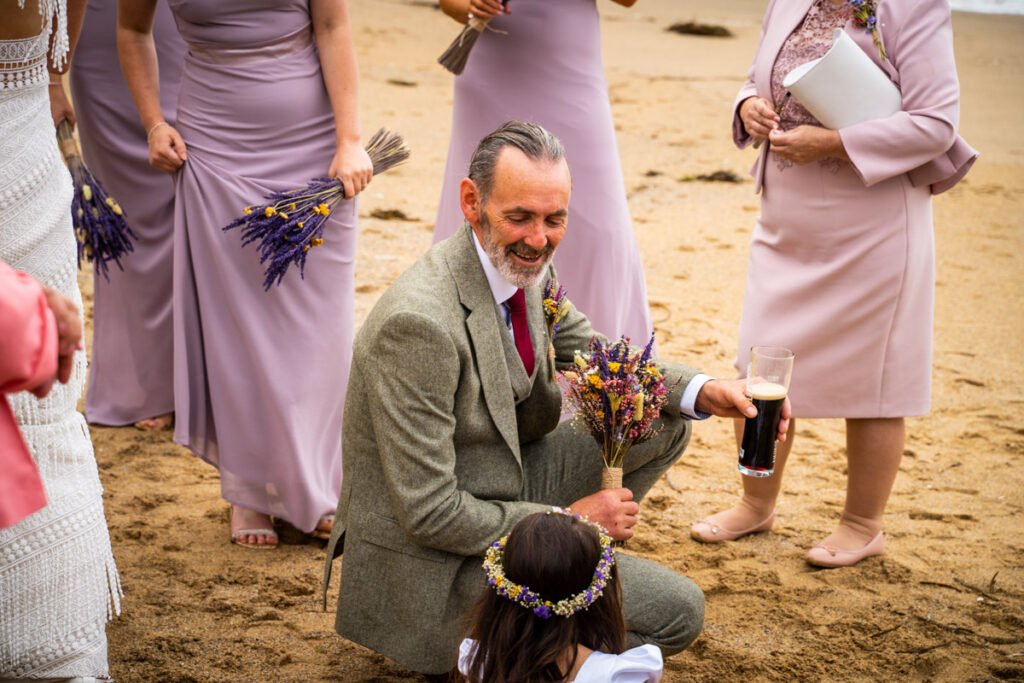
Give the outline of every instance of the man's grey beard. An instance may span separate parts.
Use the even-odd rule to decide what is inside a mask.
[[[504,250],[491,240],[491,226],[482,209],[479,214],[481,229],[481,245],[491,262],[505,280],[519,288],[524,289],[538,285],[543,278],[555,251],[548,246],[546,253],[536,269],[524,267],[516,263],[506,254]],[[524,251],[536,252],[529,247],[525,247]]]

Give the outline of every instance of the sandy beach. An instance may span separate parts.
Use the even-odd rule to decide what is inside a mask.
[[[716,547],[701,545],[688,538],[690,522],[731,504],[739,487],[731,424],[716,419],[699,424],[686,454],[647,498],[631,552],[657,560],[693,578],[707,592],[706,630],[690,650],[667,661],[665,681],[957,681],[1024,680],[1024,399],[1013,373],[1024,372],[1022,308],[1024,297],[1024,47],[1024,18],[956,13],[953,20],[962,93],[961,133],[983,154],[966,181],[934,201],[938,272],[932,413],[908,421],[907,449],[886,517],[888,554],[845,570],[815,571],[802,560],[807,548],[831,531],[842,505],[846,475],[842,421],[802,420],[774,531]],[[285,533],[276,552],[255,552],[229,545],[228,517],[215,470],[172,443],[169,434],[93,427],[114,549],[125,588],[123,614],[109,626],[111,672],[118,681],[416,681],[419,676],[334,634],[337,573],[324,612],[319,601],[324,543]],[[641,0],[630,10],[601,0],[605,62],[629,201],[647,277],[661,354],[723,377],[731,377],[749,240],[759,201],[746,174],[754,156],[730,143],[730,105],[755,51],[764,0]],[[385,125],[405,135],[414,157],[408,165],[376,179],[360,200],[360,239],[357,260],[357,315],[361,320],[387,286],[429,247],[450,128],[451,76],[434,62],[459,29],[427,0],[349,0],[360,59],[363,131]],[[733,38],[684,37],[664,30],[674,22],[692,20],[723,25],[735,33]],[[743,183],[701,182],[692,178],[720,170],[733,171]],[[91,272],[80,279],[91,309]],[[376,218],[393,209],[406,220]]]

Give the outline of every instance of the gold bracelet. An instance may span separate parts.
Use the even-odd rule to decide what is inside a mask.
[[[153,132],[158,128],[162,126],[171,126],[165,121],[160,121],[152,126],[147,132],[147,141],[149,141]]]

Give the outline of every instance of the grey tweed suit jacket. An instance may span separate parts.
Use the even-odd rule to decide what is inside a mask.
[[[433,674],[450,670],[456,658],[461,617],[483,589],[481,557],[488,544],[505,534],[524,516],[549,507],[520,499],[525,484],[519,444],[542,438],[558,426],[561,398],[547,362],[548,339],[540,286],[526,290],[528,322],[536,357],[533,377],[527,376],[478,258],[468,227],[431,249],[384,293],[356,337],[344,419],[342,489],[325,569],[324,601],[333,558],[344,552],[336,625],[338,633],[416,670]],[[585,316],[572,308],[562,321],[553,341],[558,367],[565,368],[595,333]],[[696,371],[671,365],[665,367],[669,380],[682,379],[667,405],[678,406],[682,389]]]

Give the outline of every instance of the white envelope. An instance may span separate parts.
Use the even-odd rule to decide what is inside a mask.
[[[835,29],[833,36],[833,45],[824,56],[796,67],[784,77],[783,86],[816,118],[827,128],[838,129],[865,121],[887,117],[899,111],[902,105],[901,95],[897,87],[843,29]]]

